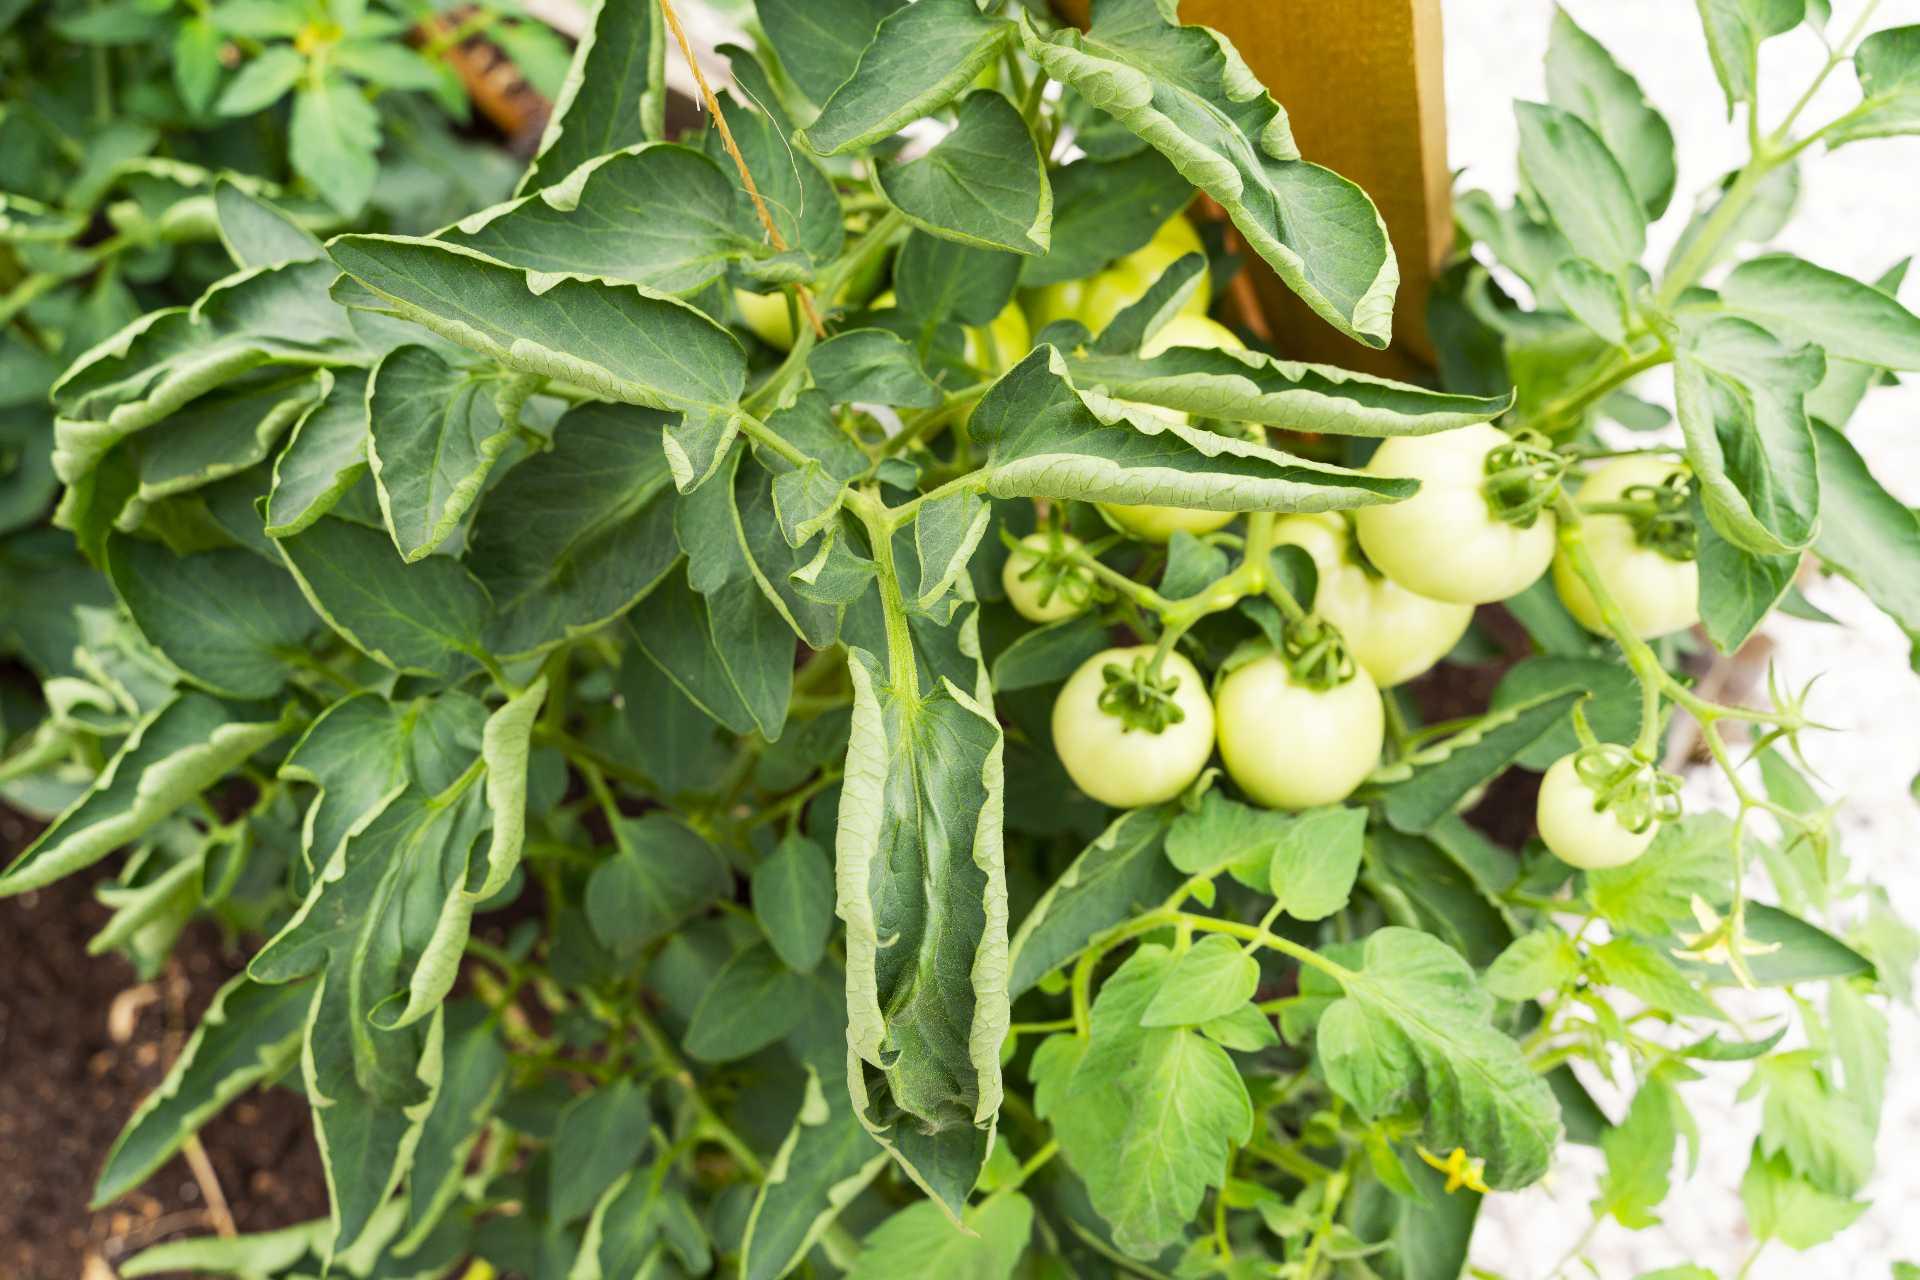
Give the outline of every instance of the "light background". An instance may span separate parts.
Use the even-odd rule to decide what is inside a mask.
[[[1848,583],[1826,579],[1807,590],[1812,601],[1846,624],[1846,630],[1785,618],[1769,624],[1779,670],[1793,686],[1823,672],[1812,701],[1813,717],[1845,731],[1808,736],[1805,750],[1833,796],[1843,796],[1840,845],[1860,875],[1885,885],[1904,918],[1920,922],[1920,820],[1909,788],[1920,768],[1920,679],[1909,669],[1906,639]],[[1745,122],[1729,122],[1692,4],[1682,0],[1564,0],[1567,11],[1632,73],[1675,130],[1681,176],[1673,208],[1651,234],[1650,262],[1662,262],[1689,215],[1691,195],[1742,161]],[[1450,161],[1463,182],[1509,199],[1516,183],[1514,99],[1545,100],[1543,60],[1553,6],[1550,0],[1444,0]],[[1703,1136],[1700,1168],[1669,1197],[1665,1224],[1637,1234],[1610,1222],[1589,1252],[1605,1280],[1690,1261],[1732,1277],[1752,1249],[1737,1191],[1758,1119],[1758,1104],[1735,1102],[1748,1068],[1728,1063],[1685,1090]],[[1871,280],[1901,257],[1920,252],[1920,138],[1865,143],[1804,157],[1801,208],[1780,245],[1819,264]],[[1772,1244],[1748,1274],[1769,1280],[1883,1280],[1895,1259],[1920,1260],[1920,1031],[1911,1010],[1895,1009],[1892,1075],[1868,1213],[1833,1243],[1802,1255]],[[1483,1211],[1473,1261],[1513,1280],[1544,1280],[1584,1227],[1602,1163],[1596,1151],[1569,1146],[1544,1187],[1491,1199]],[[1920,380],[1871,395],[1848,432],[1882,483],[1910,505],[1920,503]],[[1812,32],[1800,31],[1765,45],[1761,67],[1761,120],[1770,128],[1822,66],[1826,51]],[[1859,100],[1850,67],[1838,68],[1803,119],[1817,126]],[[1696,775],[1686,789],[1689,807],[1732,804],[1719,779]],[[1879,6],[1875,27],[1920,22],[1920,3],[1896,0]],[[1642,394],[1671,404],[1671,380],[1659,372],[1641,380]],[[1838,0],[1833,28],[1844,33],[1860,10],[1861,0]],[[1910,279],[1902,300],[1920,306],[1920,280]],[[1618,1117],[1619,1096],[1596,1088]]]

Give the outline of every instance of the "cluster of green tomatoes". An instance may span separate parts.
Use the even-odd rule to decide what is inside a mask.
[[[1380,763],[1388,728],[1381,693],[1427,672],[1461,642],[1479,605],[1507,600],[1549,573],[1567,610],[1588,630],[1607,636],[1626,628],[1645,641],[1698,622],[1698,578],[1686,467],[1676,456],[1636,452],[1595,463],[1578,486],[1581,553],[1564,546],[1554,508],[1575,458],[1483,423],[1428,435],[1387,438],[1365,466],[1372,474],[1420,481],[1413,498],[1351,512],[1253,516],[1267,549],[1291,545],[1308,553],[1318,576],[1310,614],[1289,619],[1282,644],[1242,648],[1224,662],[1211,685],[1165,631],[1160,643],[1111,648],[1086,660],[1062,686],[1051,713],[1054,749],[1076,786],[1117,809],[1166,803],[1189,789],[1217,751],[1228,775],[1249,800],[1289,812],[1338,803],[1356,791]],[[1556,856],[1581,869],[1620,866],[1645,852],[1662,820],[1678,815],[1674,781],[1631,750],[1590,741],[1549,768],[1538,796],[1540,837]],[[1115,602],[1111,570],[1098,558],[1118,540],[1164,545],[1181,532],[1206,541],[1243,516],[1237,512],[1099,503],[1099,515],[1115,537],[1090,543],[1068,531],[1063,504],[1053,504],[1039,530],[1013,543],[1001,579],[1011,607],[1034,624],[1058,624]],[[1030,291],[987,326],[966,330],[966,363],[996,373],[1026,354],[1033,331],[1068,318],[1096,333],[1145,293],[1171,263],[1205,249],[1191,222],[1176,214],[1146,246],[1093,276]],[[1211,290],[1204,276],[1188,303],[1141,350],[1149,358],[1173,347],[1246,350],[1238,336],[1206,314]],[[741,295],[743,318],[758,335],[780,347],[792,343],[791,312],[778,299]],[[1583,556],[1615,612],[1609,619],[1577,565]],[[1248,560],[1265,553],[1248,537]]]

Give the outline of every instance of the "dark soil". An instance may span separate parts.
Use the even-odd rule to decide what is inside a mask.
[[[85,941],[105,923],[109,912],[92,897],[93,877],[82,875],[0,903],[0,1274],[11,1280],[92,1280],[113,1274],[104,1269],[159,1241],[212,1232],[207,1202],[184,1158],[176,1157],[138,1189],[96,1213],[87,1207],[95,1177],[126,1119],[166,1072],[218,987],[244,964],[245,953],[226,945],[215,927],[197,923],[182,936],[163,975],[144,985],[120,956],[87,957]],[[262,1232],[326,1213],[324,1180],[304,1100],[288,1090],[272,1090],[244,1095],[204,1129],[201,1139],[239,1232]],[[0,808],[0,865],[11,858],[33,834],[26,821]]]

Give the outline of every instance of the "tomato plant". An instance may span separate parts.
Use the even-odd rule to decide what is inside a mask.
[[[1919,636],[1920,528],[1845,436],[1852,409],[1891,372],[1920,369],[1920,323],[1896,293],[1759,246],[1783,226],[1797,172],[1826,149],[1914,130],[1917,29],[1830,31],[1825,84],[1851,62],[1861,101],[1824,123],[1758,119],[1755,50],[1827,6],[1707,7],[1710,63],[1754,143],[1740,170],[1708,188],[1671,262],[1645,265],[1646,229],[1674,197],[1672,132],[1628,72],[1563,14],[1554,17],[1546,102],[1519,105],[1524,200],[1461,195],[1463,248],[1434,291],[1443,388],[1298,362],[1234,336],[1228,270],[1271,270],[1321,320],[1364,347],[1387,346],[1400,267],[1368,195],[1301,151],[1239,52],[1157,0],[1096,0],[1085,32],[1022,2],[756,0],[739,41],[692,67],[709,93],[693,133],[665,135],[666,66],[703,56],[678,34],[689,0],[597,5],[524,175],[448,220],[331,232],[327,168],[272,185],[206,176],[197,246],[230,255],[187,307],[137,293],[87,345],[37,341],[115,271],[97,217],[7,200],[8,343],[28,342],[48,403],[3,455],[44,459],[0,542],[0,795],[46,827],[0,871],[3,895],[89,873],[112,913],[96,943],[154,971],[189,920],[211,916],[251,953],[104,1162],[97,1199],[129,1195],[246,1090],[291,1087],[311,1102],[330,1210],[282,1232],[159,1244],[123,1269],[251,1276],[1017,1276],[1436,1277],[1462,1274],[1483,1198],[1538,1183],[1574,1140],[1604,1154],[1593,1233],[1650,1225],[1671,1193],[1698,1063],[1750,1062],[1762,1117],[1742,1191],[1756,1248],[1807,1248],[1859,1216],[1889,1064],[1887,1015],[1920,943],[1838,849],[1831,798],[1795,762],[1816,722],[1798,688],[1715,694],[1698,665],[1741,648],[1804,574],[1839,573]],[[339,3],[295,33],[294,134],[360,42],[387,10]],[[1667,734],[1682,722],[1723,776],[1729,811],[1682,810]],[[331,123],[385,165],[401,133],[369,135],[360,91]],[[146,31],[164,6],[110,4],[61,17]],[[1503,844],[1485,807],[1517,804],[1536,821]],[[1673,422],[1642,397],[1671,369]],[[188,23],[282,8],[195,6]],[[161,76],[146,50],[105,59]]]

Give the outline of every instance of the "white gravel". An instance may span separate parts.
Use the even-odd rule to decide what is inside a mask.
[[[1824,671],[1811,705],[1816,718],[1846,731],[1808,737],[1806,755],[1835,795],[1842,795],[1841,844],[1859,874],[1885,886],[1904,918],[1920,922],[1920,820],[1908,787],[1920,769],[1920,681],[1909,668],[1907,641],[1851,584],[1829,579],[1807,593],[1845,629],[1783,618],[1771,625],[1778,667],[1791,686]],[[1681,197],[1653,234],[1653,260],[1661,260],[1683,225],[1690,194],[1741,160],[1745,124],[1729,123],[1692,6],[1681,0],[1564,0],[1566,9],[1629,68],[1672,124],[1679,144]],[[1515,185],[1513,99],[1544,100],[1543,56],[1553,5],[1547,0],[1444,0],[1451,164],[1467,170],[1463,182],[1509,197]],[[1604,1280],[1625,1280],[1647,1270],[1691,1261],[1730,1277],[1752,1249],[1737,1189],[1758,1120],[1757,1104],[1734,1101],[1747,1069],[1731,1065],[1686,1090],[1703,1137],[1699,1170],[1668,1199],[1666,1223],[1637,1234],[1611,1223],[1601,1229],[1588,1255]],[[1920,138],[1860,144],[1805,162],[1802,206],[1782,245],[1822,265],[1870,278],[1920,247]],[[1836,1241],[1801,1255],[1772,1245],[1748,1274],[1756,1280],[1882,1280],[1896,1259],[1920,1259],[1920,1023],[1909,1009],[1895,1009],[1891,1080],[1869,1212]],[[1477,1266],[1514,1280],[1543,1280],[1585,1227],[1601,1163],[1597,1152],[1571,1147],[1543,1187],[1490,1200],[1473,1255]],[[1920,379],[1911,386],[1875,392],[1849,432],[1884,485],[1910,504],[1920,504]],[[1761,65],[1762,121],[1773,120],[1807,84],[1826,56],[1817,40],[1804,30],[1766,45]],[[1857,101],[1851,71],[1838,69],[1805,118],[1821,122]],[[1699,775],[1688,787],[1689,806],[1731,806],[1721,779]],[[1920,21],[1915,0],[1883,4],[1876,26]],[[1843,31],[1859,11],[1860,0],[1837,0],[1835,27]],[[1654,399],[1667,399],[1665,379],[1648,378],[1645,390]],[[1910,282],[1905,301],[1920,305],[1920,283]],[[1619,1096],[1595,1089],[1618,1115]]]

